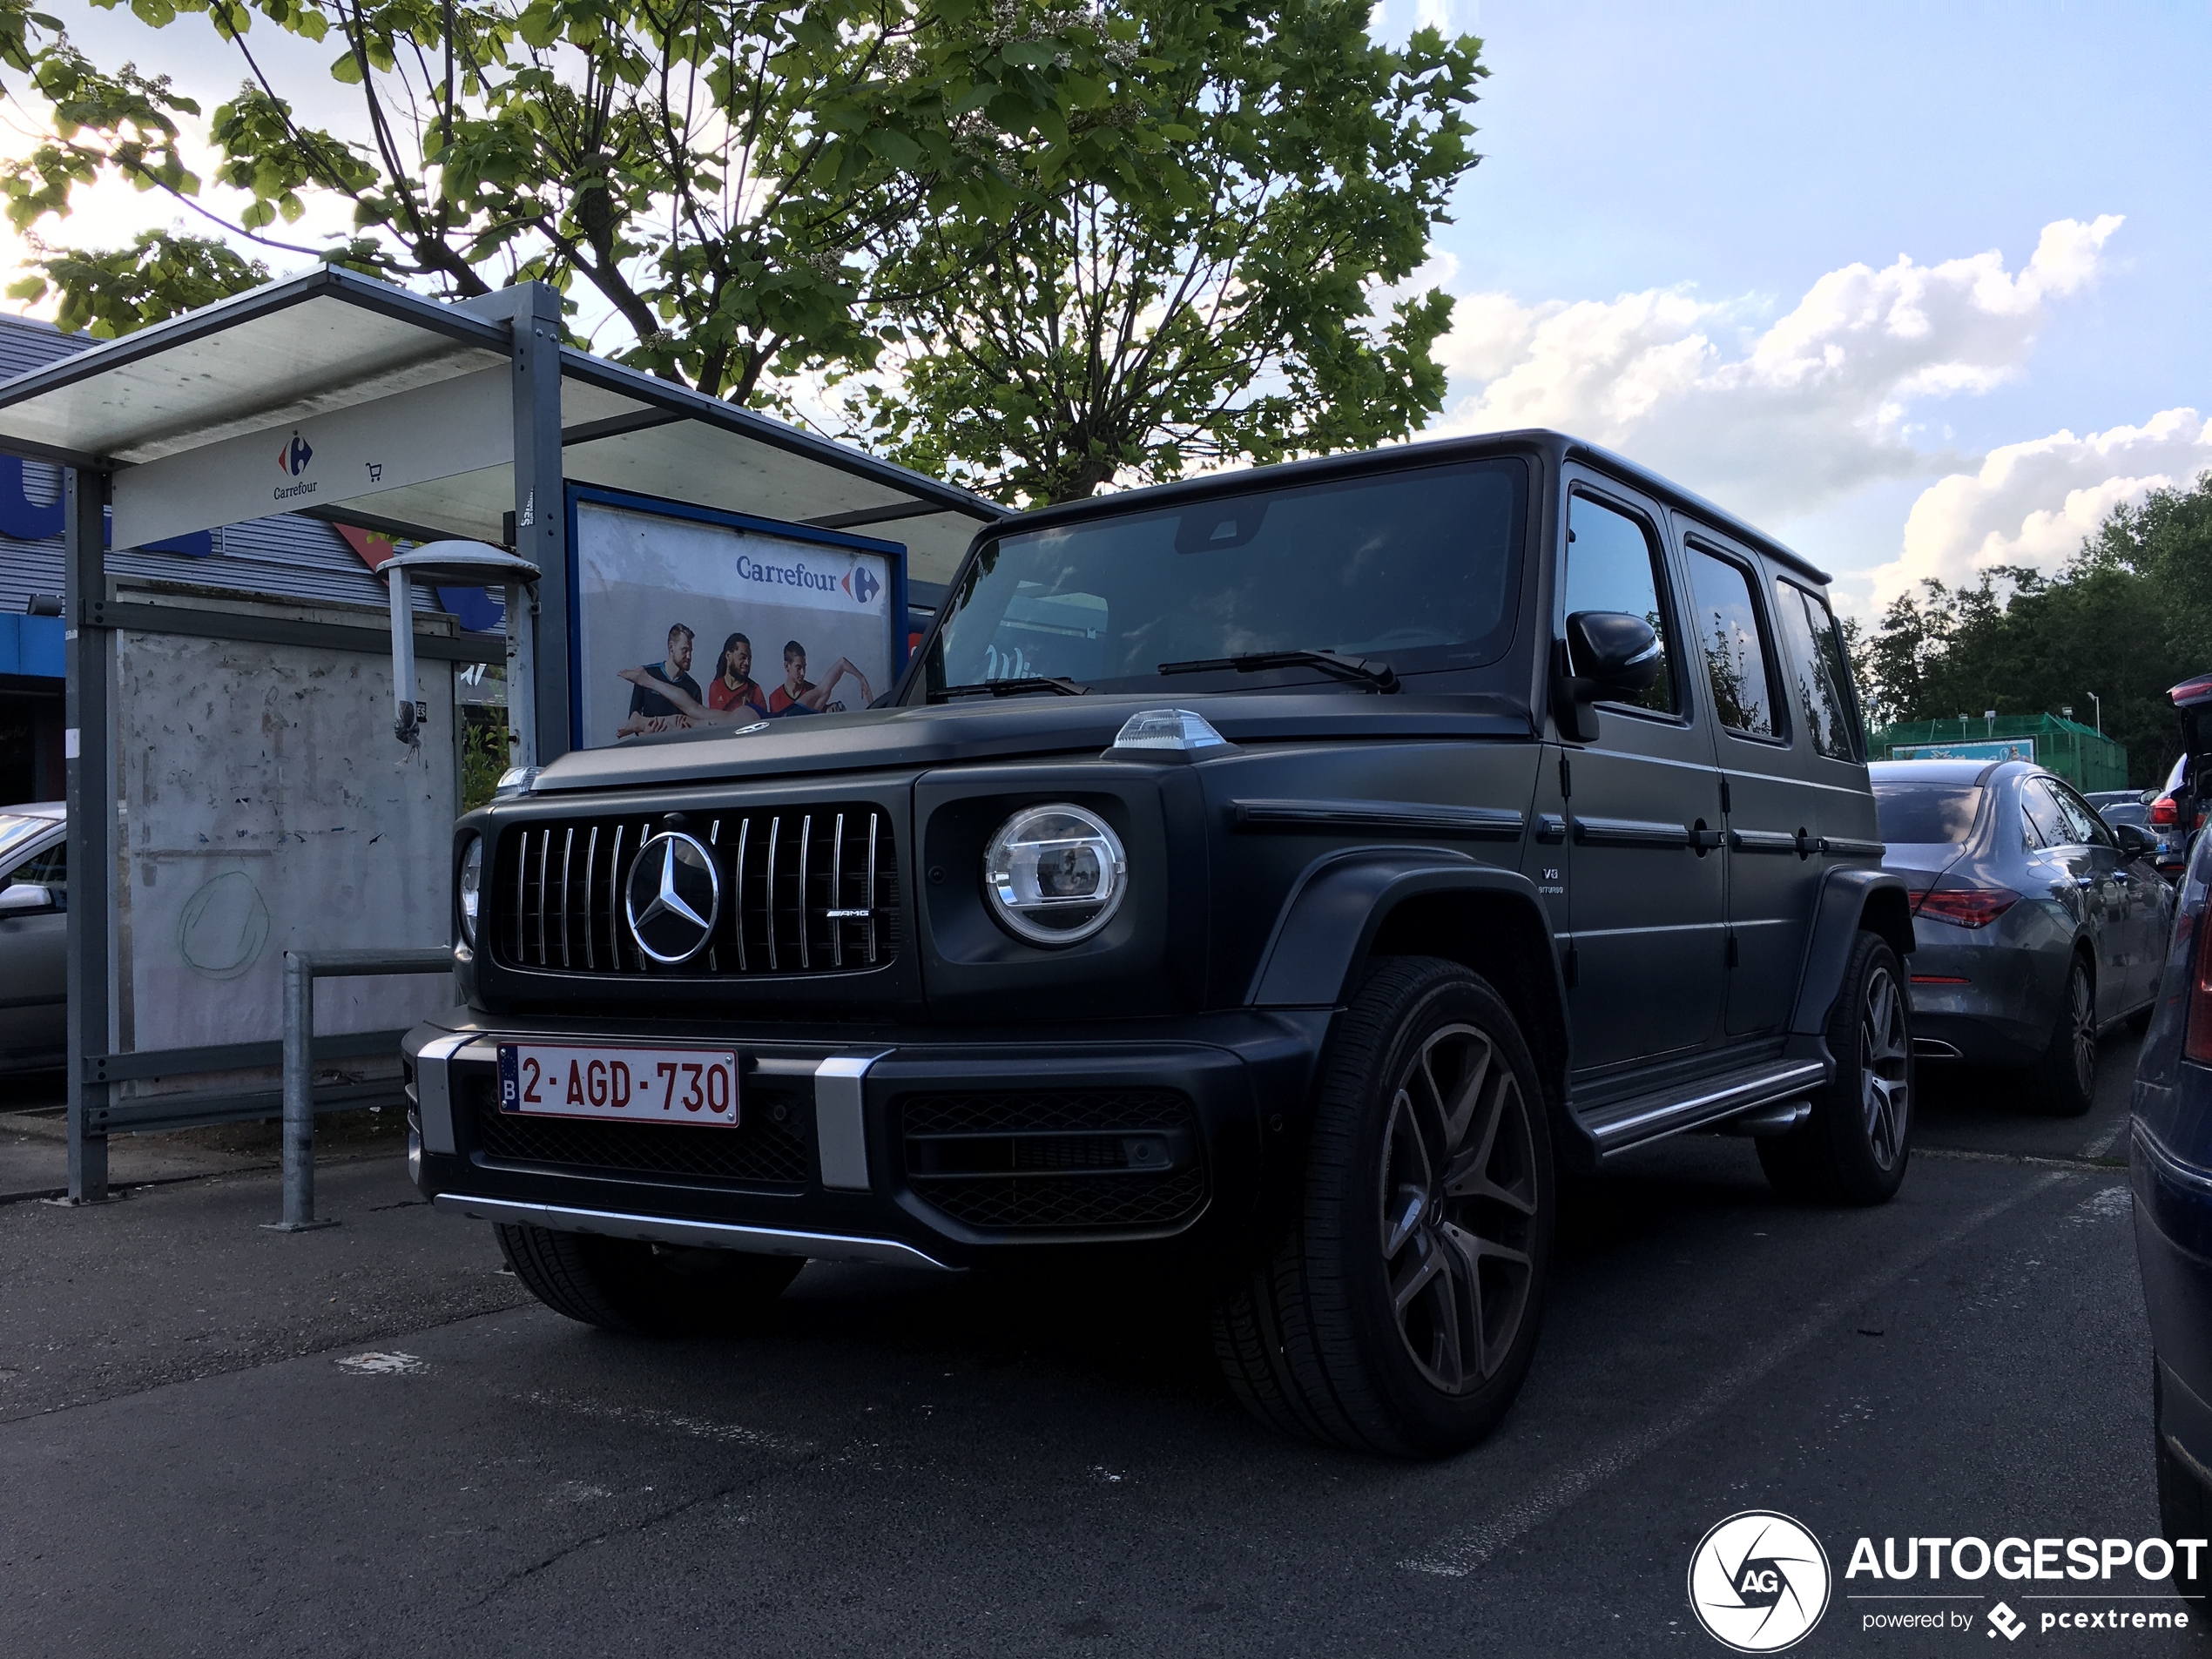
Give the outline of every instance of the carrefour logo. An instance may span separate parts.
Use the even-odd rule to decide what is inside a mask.
[[[868,605],[883,587],[880,579],[864,565],[857,565],[840,576],[798,562],[770,563],[749,553],[738,553],[735,563],[736,575],[745,582],[800,590],[809,595],[831,597],[841,592],[860,605]]]
[[[302,472],[313,458],[314,450],[295,429],[287,445],[280,450],[278,459],[280,468],[295,477]]]

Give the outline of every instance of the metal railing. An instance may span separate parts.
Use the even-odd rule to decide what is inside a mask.
[[[335,1224],[334,1221],[318,1221],[314,1215],[314,1093],[312,1086],[315,979],[327,977],[355,977],[452,972],[453,958],[449,948],[285,952],[283,969],[282,1220],[264,1226],[287,1233]]]

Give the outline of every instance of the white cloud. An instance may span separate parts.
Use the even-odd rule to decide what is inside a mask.
[[[1915,405],[1993,388],[2020,374],[2054,302],[2094,281],[2118,215],[2086,223],[2061,219],[2045,227],[2033,253],[2015,274],[1995,251],[1925,266],[1903,255],[1885,269],[1856,263],[1819,278],[1789,314],[1760,332],[1751,300],[1708,301],[1683,288],[1656,288],[1605,301],[1521,303],[1506,293],[1462,297],[1440,354],[1463,395],[1434,434],[1553,426],[1627,451],[1755,520],[1802,516],[1873,482],[1960,469],[1973,462],[1914,422]]]
[[[1994,564],[2027,564],[2048,571],[2064,563],[2115,506],[2139,501],[2155,488],[2188,487],[2212,464],[2212,422],[2194,408],[2180,408],[2160,412],[2140,426],[2121,426],[2078,437],[2069,431],[1993,449],[1976,469],[1954,472],[1922,492],[1905,520],[1901,556],[1871,572],[1877,608],[1926,577],[1957,583]]]

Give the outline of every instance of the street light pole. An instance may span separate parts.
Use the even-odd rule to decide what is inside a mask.
[[[2095,706],[2095,728],[2099,735],[2101,735],[2101,704],[2098,694],[2090,691],[2087,694]]]

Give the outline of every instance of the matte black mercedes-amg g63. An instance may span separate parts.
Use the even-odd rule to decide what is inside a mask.
[[[616,1331],[698,1332],[778,1296],[808,1258],[963,1269],[1076,1251],[1217,1276],[1217,1346],[1231,1386],[1268,1422],[1357,1448],[1423,1455],[1464,1447],[1496,1423],[1524,1378],[1547,1295],[1559,1173],[1690,1129],[1743,1132],[1783,1191],[1845,1204],[1885,1201],[1904,1177],[1913,1122],[1905,887],[1883,872],[1852,678],[1818,570],[1742,522],[1640,469],[1567,436],[1524,431],[1217,476],[1010,517],[981,534],[897,688],[867,711],[715,728],[565,756],[459,826],[453,857],[462,1008],[409,1034],[415,1179],[442,1209],[493,1221],[513,1271],[553,1309]]]

